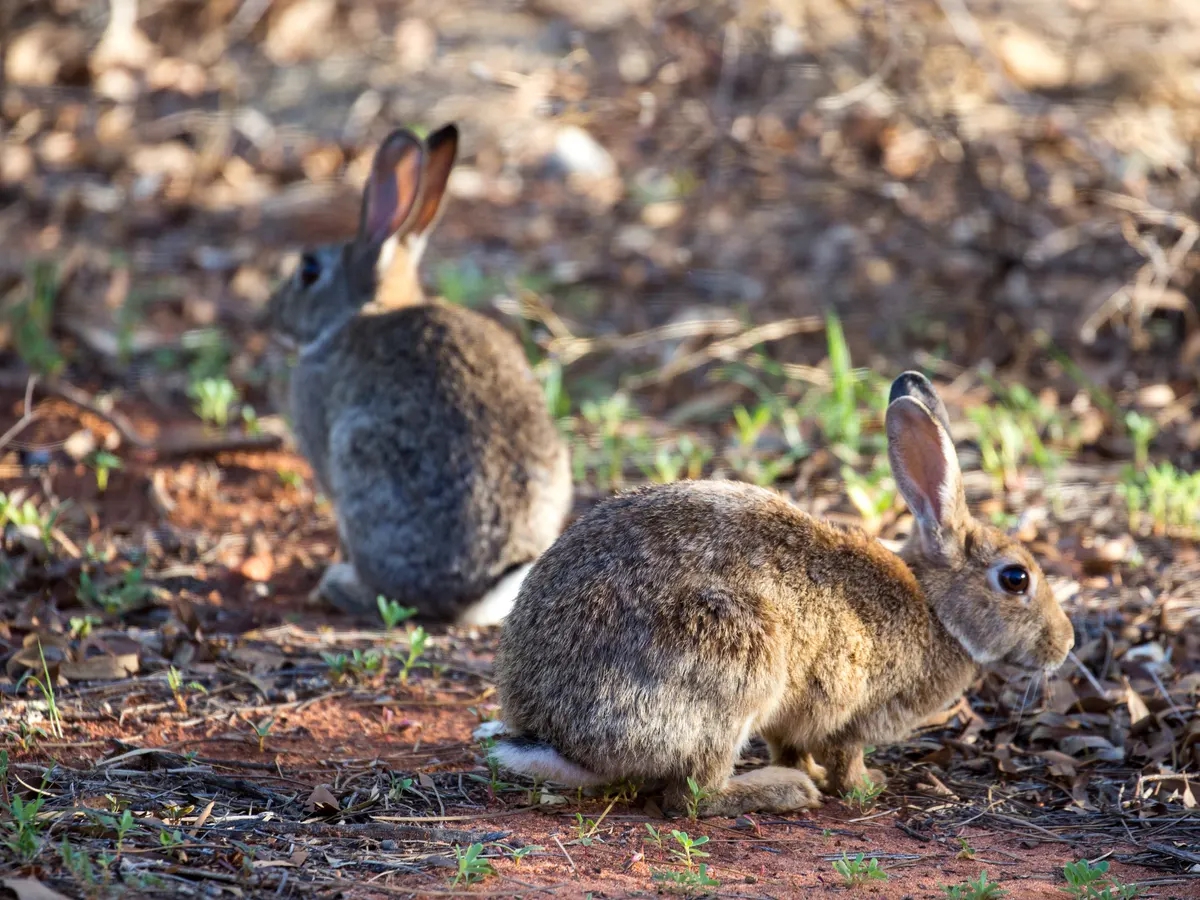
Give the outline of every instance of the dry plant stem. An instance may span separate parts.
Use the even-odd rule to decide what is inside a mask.
[[[817,107],[822,110],[832,112],[844,110],[867,99],[882,87],[900,62],[903,46],[896,13],[892,5],[888,4],[884,7],[888,22],[888,32],[889,42],[887,55],[877,70],[864,81],[841,93],[817,100]]]
[[[37,375],[30,375],[25,386],[24,406],[21,418],[0,437],[0,449],[4,448],[22,432],[33,419],[33,409],[32,400],[34,389],[38,379]]]
[[[1106,696],[1106,691],[1095,676],[1072,650],[1068,656],[1085,677],[1100,697]]]
[[[1200,236],[1200,227],[1195,220],[1183,214],[1166,212],[1135,198],[1109,192],[1097,192],[1097,198],[1112,208],[1121,210],[1147,224],[1175,228],[1180,235],[1168,252],[1164,253],[1152,234],[1140,234],[1131,217],[1122,220],[1121,229],[1126,241],[1148,260],[1137,272],[1133,280],[1105,293],[1098,307],[1086,316],[1079,328],[1080,339],[1088,343],[1094,341],[1099,328],[1110,321],[1120,312],[1128,310],[1128,327],[1134,348],[1144,348],[1147,341],[1142,324],[1148,315],[1158,309],[1169,309],[1182,313],[1192,329],[1198,324],[1195,310],[1182,292],[1170,289],[1170,283],[1177,277]]]
[[[823,330],[825,323],[820,317],[811,316],[770,322],[748,329],[733,337],[722,340],[672,361],[658,371],[639,376],[630,376],[623,385],[632,391],[651,385],[660,385],[712,361],[719,359],[730,360],[760,343],[778,340],[798,333],[814,333]]]

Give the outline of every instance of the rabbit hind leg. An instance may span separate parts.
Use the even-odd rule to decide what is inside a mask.
[[[771,757],[771,765],[797,769],[806,773],[819,788],[825,789],[828,782],[828,777],[827,769],[816,761],[811,753],[800,747],[791,744],[768,741]]]

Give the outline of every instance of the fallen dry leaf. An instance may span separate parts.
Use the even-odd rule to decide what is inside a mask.
[[[1074,777],[1076,773],[1076,762],[1072,757],[1058,751],[1050,750],[1044,750],[1036,754],[1049,764],[1050,774],[1056,777]]]
[[[270,555],[256,555],[245,560],[240,567],[241,574],[249,580],[260,583],[269,581],[274,573],[274,564]]]
[[[70,681],[105,681],[118,680],[139,673],[140,663],[137,653],[128,653],[124,654],[110,654],[90,657],[76,662],[64,661],[60,666],[60,675]]]
[[[306,801],[305,806],[319,813],[326,814],[337,813],[340,809],[339,802],[327,785],[318,785],[312,792]]]
[[[1078,756],[1087,754],[1096,759],[1112,762],[1121,762],[1125,757],[1124,750],[1116,746],[1109,740],[1098,735],[1074,735],[1063,738],[1059,743],[1063,751],[1073,756]]]
[[[1126,697],[1126,703],[1130,716],[1131,726],[1135,728],[1145,719],[1152,715],[1146,703],[1130,684],[1129,680],[1125,677]]]
[[[44,678],[47,672],[52,680],[57,680],[61,666],[70,656],[69,642],[61,635],[50,632],[32,632],[23,639],[22,648],[10,657],[6,664],[6,670],[9,677],[15,679],[22,673],[26,671],[32,672],[35,677]]]

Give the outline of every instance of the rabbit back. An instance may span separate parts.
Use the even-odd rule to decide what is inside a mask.
[[[299,443],[337,509],[340,533],[360,577],[375,591],[438,616],[450,616],[482,594],[506,572],[535,558],[558,534],[569,510],[571,487],[567,450],[546,410],[544,397],[517,341],[498,324],[468,310],[434,303],[353,317],[328,338],[307,347],[292,374],[293,420]]]

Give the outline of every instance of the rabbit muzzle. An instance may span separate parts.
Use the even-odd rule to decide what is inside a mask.
[[[1004,661],[1025,671],[1050,676],[1062,666],[1074,646],[1074,629],[1066,615],[1060,612],[1060,618],[1056,617],[1045,627],[1032,644],[1018,646],[1005,656]]]

